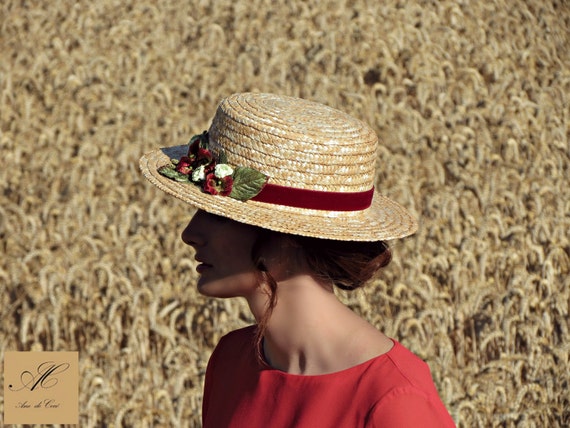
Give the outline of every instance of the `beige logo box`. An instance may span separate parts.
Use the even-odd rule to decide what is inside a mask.
[[[4,424],[78,424],[79,371],[78,358],[78,352],[22,352],[6,351],[4,358]]]

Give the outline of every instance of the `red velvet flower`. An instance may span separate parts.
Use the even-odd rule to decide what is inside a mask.
[[[210,151],[210,150],[202,148],[198,148],[197,156],[196,160],[201,164],[208,164],[214,159],[213,155]]]
[[[203,186],[203,190],[207,193],[214,195],[227,196],[231,193],[233,185],[233,180],[231,176],[227,176],[222,178],[217,178],[214,173],[210,173],[205,178]]]
[[[190,158],[187,156],[182,156],[179,161],[175,168],[177,172],[187,175],[191,174],[192,170],[193,170],[192,166],[192,162]]]
[[[198,165],[204,165],[209,163],[214,160],[213,155],[209,149],[203,147],[201,141],[202,137],[198,138],[190,145],[188,153],[188,157],[194,161]]]
[[[188,153],[188,157],[192,159],[196,159],[197,154],[199,149],[200,143],[200,138],[197,138],[189,147]]]
[[[218,190],[217,179],[213,173],[211,173],[206,176],[203,186],[203,190],[207,193],[214,195],[216,195],[220,192]]]
[[[233,179],[231,176],[227,176],[220,179],[218,179],[221,184],[221,188],[220,193],[221,196],[228,196],[232,192],[233,184]]]
[[[215,160],[212,160],[209,164],[205,165],[205,169],[204,170],[207,177],[210,173],[214,173],[216,164]]]

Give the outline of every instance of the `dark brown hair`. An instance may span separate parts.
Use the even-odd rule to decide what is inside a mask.
[[[353,290],[363,286],[376,275],[379,270],[389,264],[391,260],[391,252],[387,244],[383,241],[367,242],[330,240],[302,237],[294,238],[304,253],[307,262],[316,279],[325,283],[329,282],[343,290]]]
[[[259,272],[259,284],[267,286],[269,294],[269,299],[267,307],[262,317],[259,321],[254,343],[262,361],[261,341],[273,309],[277,302],[277,283],[268,270],[260,253],[262,248],[275,236],[280,235],[286,239],[302,253],[314,278],[322,284],[331,284],[343,290],[352,290],[362,287],[376,275],[380,269],[388,265],[392,257],[391,251],[388,245],[382,241],[371,242],[330,240],[293,235],[280,234],[262,229],[259,237],[252,250],[252,258]]]

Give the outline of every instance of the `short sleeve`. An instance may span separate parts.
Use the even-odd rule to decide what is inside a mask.
[[[374,407],[369,414],[367,419],[366,428],[406,428],[410,427],[435,428],[455,428],[455,425],[446,409],[441,405],[439,400],[432,402],[427,395],[418,390],[404,388],[392,392],[380,400]]]

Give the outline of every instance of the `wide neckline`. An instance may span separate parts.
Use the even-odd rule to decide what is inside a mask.
[[[332,372],[319,374],[300,374],[290,373],[273,367],[268,363],[263,350],[263,340],[259,345],[261,348],[260,352],[261,358],[260,364],[263,371],[268,373],[275,374],[285,377],[306,379],[313,378],[319,378],[339,376],[355,371],[363,370],[364,369],[380,360],[391,359],[391,354],[395,352],[396,348],[401,346],[398,341],[392,338],[388,338],[392,341],[393,345],[388,351],[355,365],[344,369]]]

